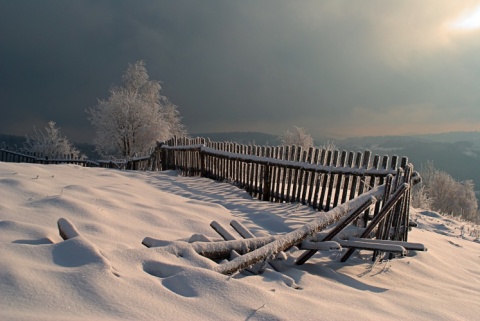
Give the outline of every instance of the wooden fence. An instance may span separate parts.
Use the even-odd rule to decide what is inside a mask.
[[[244,145],[222,142],[211,142],[201,138],[190,139],[186,138],[174,138],[159,145],[152,155],[161,166],[160,170],[180,170],[184,175],[206,177],[221,181],[228,181],[244,189],[253,196],[264,201],[281,202],[298,202],[309,205],[320,211],[326,211],[355,198],[377,186],[385,185],[385,195],[356,216],[355,224],[360,227],[367,227],[374,223],[377,239],[407,241],[409,223],[410,187],[421,180],[406,157],[372,156],[370,151],[358,152],[351,152],[313,148],[307,150],[294,146],[280,146],[276,147]],[[369,233],[374,231],[373,226]]]
[[[74,158],[73,155],[61,155],[51,158],[23,152],[16,149],[11,149],[5,146],[0,146],[0,162],[30,163],[45,164],[73,164],[85,167],[96,167],[135,170],[158,170],[159,166],[160,165],[151,163],[157,158],[152,157],[153,153],[149,153],[145,156],[137,157],[128,160],[122,159],[100,160],[92,160],[80,158]]]
[[[409,163],[407,157],[372,156],[370,151],[358,152],[351,152],[313,148],[307,150],[294,146],[279,146],[275,147],[247,145],[225,142],[212,142],[202,138],[174,138],[158,144],[149,155],[128,160],[103,160],[97,161],[74,159],[49,159],[36,157],[5,149],[0,149],[0,162],[23,162],[49,164],[69,163],[83,166],[140,170],[178,170],[189,176],[200,176],[232,183],[246,190],[250,195],[264,201],[279,202],[298,202],[326,212],[361,195],[375,187],[385,185],[385,192],[382,198],[376,200],[374,205],[368,206],[357,214],[353,224],[359,227],[364,227],[367,234],[375,231],[377,239],[386,240],[407,241],[409,223],[410,187],[421,179],[413,169],[413,165]]]

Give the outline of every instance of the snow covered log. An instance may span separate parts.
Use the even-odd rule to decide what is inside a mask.
[[[167,241],[159,240],[149,237],[144,238],[142,244],[149,248],[154,247],[161,247],[165,246],[173,248],[178,247],[189,246],[197,253],[205,257],[212,259],[224,259],[229,257],[231,251],[234,250],[240,254],[244,254],[257,249],[269,243],[273,242],[276,238],[275,236],[268,236],[266,237],[261,237],[248,239],[214,242],[200,242],[188,243],[179,241],[177,242],[171,243]]]
[[[335,241],[315,242],[309,240],[305,240],[301,243],[300,248],[302,250],[308,250],[321,251],[325,251],[340,250],[343,248],[342,247],[339,243]]]
[[[353,210],[347,216],[343,217],[331,231],[326,235],[322,238],[321,242],[325,242],[330,241],[337,235],[349,224],[355,219],[370,206],[374,204],[377,199],[373,196],[369,196],[371,197],[365,199],[365,201]],[[319,248],[312,248],[305,252],[296,260],[295,265],[302,265],[315,254],[318,250],[322,248],[320,245]]]
[[[366,241],[370,243],[380,244],[391,245],[396,245],[401,246],[407,250],[420,251],[426,251],[428,250],[426,246],[424,244],[418,243],[399,241],[390,240],[366,239],[359,238],[355,237],[354,237],[347,239],[350,241]],[[384,251],[387,252],[387,250]]]
[[[408,183],[403,183],[388,199],[385,203],[380,211],[367,226],[364,231],[360,237],[363,238],[367,238],[377,225],[381,222],[397,203],[404,194],[405,191],[411,187]],[[341,262],[345,262],[354,252],[355,250],[354,248],[350,248],[344,255],[341,260]]]
[[[224,240],[228,241],[237,239],[234,235],[227,231],[221,224],[216,221],[212,221],[210,224],[210,225]]]
[[[406,255],[407,250],[402,246],[394,244],[380,243],[370,242],[370,239],[363,239],[361,240],[340,240],[336,241],[343,247],[347,247],[350,248],[367,250],[387,252],[401,253],[402,255]]]
[[[214,270],[223,274],[232,274],[256,263],[271,258],[276,254],[302,242],[305,239],[355,211],[372,197],[377,199],[381,198],[384,193],[385,186],[381,185],[345,203],[338,206],[311,222],[287,234],[275,237],[274,241],[267,244],[260,248],[255,250],[224,264],[219,264]],[[240,242],[243,242],[256,239],[247,239]]]
[[[251,238],[255,238],[255,235],[254,235],[243,225],[239,222],[235,220],[231,220],[230,224],[244,239]]]

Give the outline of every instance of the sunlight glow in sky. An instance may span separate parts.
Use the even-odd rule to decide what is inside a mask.
[[[470,11],[465,13],[457,20],[452,24],[455,29],[459,29],[467,31],[473,30],[480,29],[480,5],[479,5],[472,11]]]
[[[126,2],[119,7],[118,0],[88,1],[28,1],[0,1],[0,132],[20,136],[33,135],[33,127],[42,128],[52,119],[70,140],[77,143],[92,141],[94,132],[85,109],[108,97],[110,87],[121,84],[121,76],[130,63],[144,59],[150,78],[163,82],[161,93],[177,106],[190,133],[237,131],[264,132],[280,135],[293,126],[303,127],[314,137],[356,137],[360,135],[408,134],[453,131],[480,131],[480,0],[366,1],[332,0],[305,0],[297,3],[289,0],[261,1],[229,1],[215,0],[207,2],[155,1]]]

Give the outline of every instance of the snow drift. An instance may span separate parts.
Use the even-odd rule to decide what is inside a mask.
[[[169,241],[186,240],[197,233],[213,238],[218,237],[208,224],[214,220],[226,226],[233,218],[248,227],[256,237],[289,232],[322,214],[299,204],[276,204],[257,201],[236,187],[206,179],[182,177],[175,172],[129,172],[69,165],[44,165],[0,163],[0,320],[116,320],[120,319],[231,320],[311,320],[326,319],[333,320],[356,319],[474,320],[480,315],[478,300],[480,292],[480,243],[474,242],[478,237],[478,227],[439,216],[430,212],[413,212],[413,217],[420,227],[409,233],[409,241],[427,244],[429,252],[412,253],[401,259],[372,263],[370,252],[358,252],[346,263],[339,263],[339,252],[320,251],[304,265],[292,267],[281,274],[268,269],[263,275],[248,276],[241,274],[226,276],[211,270],[217,263],[189,252],[173,253],[161,248],[146,248],[140,242],[147,236]],[[63,241],[56,224],[61,217],[76,225],[71,238]]]

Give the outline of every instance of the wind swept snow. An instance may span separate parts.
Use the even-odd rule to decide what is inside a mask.
[[[411,214],[420,227],[409,233],[409,241],[423,243],[429,248],[428,252],[411,252],[404,258],[373,263],[369,251],[359,251],[346,263],[339,263],[341,255],[338,251],[320,251],[304,265],[290,267],[282,274],[269,269],[260,275],[223,275],[214,271],[218,264],[187,249],[181,252],[169,251],[169,246],[147,248],[140,243],[146,236],[164,241],[164,246],[176,241],[188,241],[195,233],[211,239],[219,239],[209,224],[214,220],[227,227],[232,219],[241,222],[257,237],[287,233],[323,215],[307,207],[296,204],[276,204],[254,200],[245,192],[231,185],[201,178],[181,177],[175,172],[136,172],[63,165],[48,165],[0,163],[0,320],[128,320],[320,320],[385,320],[476,320],[480,314],[480,244],[476,242],[475,226],[428,212],[415,211]],[[59,234],[57,223],[61,217],[60,224],[73,223],[66,241]]]

